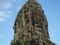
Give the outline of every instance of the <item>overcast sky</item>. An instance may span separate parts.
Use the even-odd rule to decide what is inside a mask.
[[[27,0],[0,0],[0,45],[10,45],[11,40],[13,40],[14,30],[13,31],[14,22],[16,18],[17,14],[21,8],[25,3]],[[41,4],[42,8],[43,9],[48,21],[48,28],[51,41],[55,42],[57,45],[60,45],[60,0],[37,0],[38,3]]]

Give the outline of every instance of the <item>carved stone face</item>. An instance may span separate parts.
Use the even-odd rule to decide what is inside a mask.
[[[43,27],[42,23],[41,19],[42,20],[40,16],[41,15],[34,15],[32,19],[32,25],[36,27]]]
[[[35,15],[37,16],[34,16],[34,20],[36,24],[39,24],[40,20],[40,16],[39,15]]]

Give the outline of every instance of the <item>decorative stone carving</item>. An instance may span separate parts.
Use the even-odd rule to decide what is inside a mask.
[[[44,16],[44,11],[42,9],[41,5],[36,2],[36,0],[27,0],[29,1],[25,4],[24,5],[20,11],[19,12],[16,18],[14,26],[14,40],[12,40],[11,45],[56,45],[54,43],[50,41],[48,30],[48,24],[45,14]]]

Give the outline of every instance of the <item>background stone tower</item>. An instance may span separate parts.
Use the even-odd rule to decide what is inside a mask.
[[[19,12],[16,18],[14,26],[14,40],[12,40],[11,45],[56,45],[54,43],[50,41],[48,30],[48,24],[45,14],[44,16],[44,11],[42,9],[41,5],[36,2],[36,0],[29,0],[25,3],[27,4],[24,4],[24,5],[20,11]]]

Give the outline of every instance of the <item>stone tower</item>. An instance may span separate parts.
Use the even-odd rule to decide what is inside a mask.
[[[28,0],[24,5],[20,11],[19,12],[16,18],[14,25],[14,40],[12,40],[11,45],[56,45],[54,43],[50,41],[48,30],[48,24],[45,14],[44,16],[44,11],[42,9],[41,5],[36,2],[38,1],[34,0]]]

